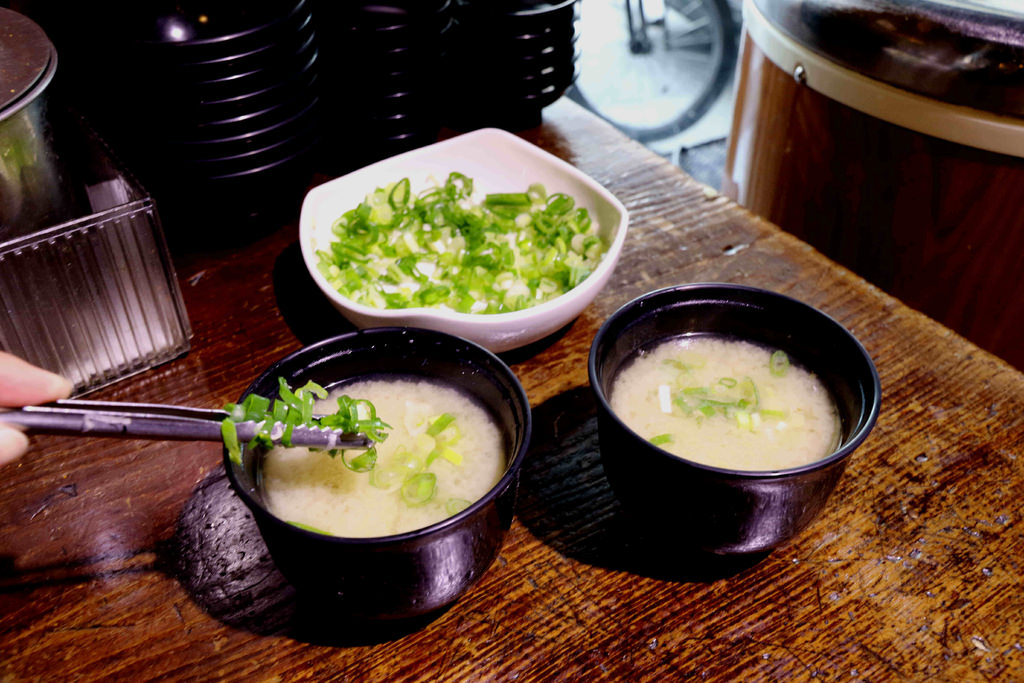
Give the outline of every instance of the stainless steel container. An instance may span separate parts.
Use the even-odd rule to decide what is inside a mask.
[[[1023,369],[1024,353],[1019,322],[1024,313],[1024,164],[1024,4],[1018,0],[745,0],[743,40],[723,189],[728,196],[794,234],[892,294]]]
[[[73,211],[73,199],[65,189],[63,167],[54,143],[52,129],[47,117],[46,89],[53,78],[57,65],[57,54],[53,45],[41,28],[25,16],[8,9],[0,8],[0,132],[0,238],[10,238],[30,232],[40,227],[68,219]]]
[[[153,200],[86,125],[60,105],[48,103],[47,90],[58,64],[55,48],[39,26],[16,12],[0,7],[0,348],[70,378],[78,395],[179,356],[189,349],[190,328],[176,276]]]
[[[179,285],[153,200],[85,124],[55,108],[54,124],[62,153],[68,160],[68,187],[83,195],[86,208],[73,218],[13,236],[0,231],[0,348],[70,378],[78,395],[178,357],[188,351],[191,331]]]

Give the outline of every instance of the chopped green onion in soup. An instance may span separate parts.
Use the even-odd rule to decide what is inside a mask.
[[[273,400],[256,394],[247,395],[241,404],[229,403],[223,407],[228,416],[221,422],[221,435],[231,461],[241,465],[241,448],[235,423],[251,421],[261,426],[248,446],[272,446],[271,431],[275,423],[285,424],[285,429],[281,441],[286,447],[291,445],[290,438],[294,427],[325,427],[351,433],[362,433],[375,442],[385,441],[390,426],[378,418],[373,405],[367,401],[343,395],[337,397],[336,405],[321,406],[329,414],[313,417],[314,401],[328,398],[327,390],[311,381],[293,392],[284,377],[278,377],[278,398]],[[349,460],[344,458],[346,466],[365,471],[372,469],[376,456],[375,448],[370,448]]]
[[[561,193],[549,194],[543,184],[531,184],[525,192],[496,192],[477,199],[472,179],[453,171],[443,184],[413,194],[407,177],[371,192],[360,205],[346,212],[332,224],[333,242],[317,250],[319,271],[338,292],[355,302],[377,308],[431,307],[466,313],[501,313],[526,309],[565,294],[586,279],[599,264],[609,247],[585,207],[577,207],[574,198]]]
[[[762,471],[788,468],[823,458],[832,452],[839,439],[839,417],[828,389],[812,374],[793,364],[785,352],[765,348],[751,343],[707,335],[681,337],[667,341],[632,359],[614,379],[609,399],[614,412],[626,425],[657,447],[689,460],[733,470]]]
[[[343,451],[340,457],[331,457],[329,453],[302,448],[276,447],[267,452],[262,469],[263,494],[270,510],[280,518],[338,536],[359,537],[389,535],[421,528],[458,513],[492,488],[500,478],[506,465],[500,432],[485,409],[454,388],[412,377],[363,379],[343,386],[344,393],[360,397],[375,408],[374,416],[392,425],[386,441],[376,444],[372,468],[359,468],[361,451]]]

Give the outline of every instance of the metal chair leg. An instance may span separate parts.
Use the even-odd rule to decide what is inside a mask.
[[[632,0],[626,0],[625,5],[630,41],[629,45],[631,53],[636,54],[646,54],[652,51],[652,44],[647,32],[647,23],[643,8],[643,0],[636,0],[638,19],[638,23],[634,18],[633,13]],[[639,28],[636,27],[639,22]]]

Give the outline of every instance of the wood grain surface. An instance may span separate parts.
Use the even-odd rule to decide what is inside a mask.
[[[347,622],[302,598],[276,572],[248,512],[226,485],[218,445],[35,436],[32,451],[0,476],[0,681],[372,681],[717,680],[895,681],[1024,680],[1024,464],[1024,375],[703,186],[567,100],[546,108],[542,125],[521,134],[593,176],[626,203],[632,218],[624,253],[609,285],[562,336],[507,358],[526,388],[534,410],[535,436],[522,476],[517,516],[496,563],[466,595],[443,613],[412,623],[373,625]],[[815,305],[840,321],[863,342],[878,366],[884,392],[882,413],[874,432],[852,458],[824,514],[794,541],[763,557],[713,560],[689,554],[668,539],[650,539],[624,517],[603,476],[585,362],[593,334],[608,315],[632,297],[662,286],[695,281],[729,281],[774,289]],[[234,399],[269,363],[311,341],[350,329],[317,295],[301,268],[295,223],[238,250],[177,255],[176,263],[194,333],[188,355],[95,393],[94,398],[217,406]]]

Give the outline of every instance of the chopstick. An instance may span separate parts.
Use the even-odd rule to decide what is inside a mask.
[[[22,427],[29,431],[54,434],[169,440],[222,441],[221,423],[229,415],[224,411],[171,405],[66,399],[47,404],[11,409],[0,409],[0,422]],[[327,428],[295,426],[291,435],[291,445],[328,449],[369,448],[371,441],[366,435],[349,433]],[[244,443],[250,441],[260,430],[262,423],[248,422],[235,423],[239,440]],[[279,444],[285,431],[285,424],[275,422],[270,431],[271,442]]]

